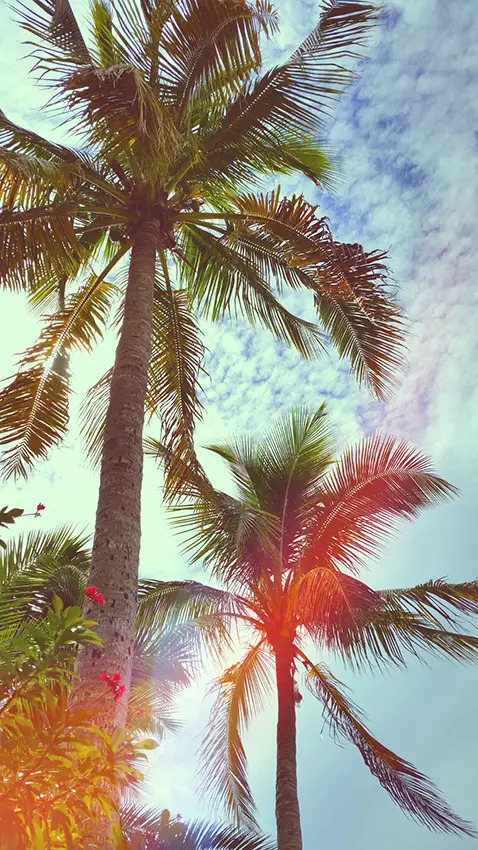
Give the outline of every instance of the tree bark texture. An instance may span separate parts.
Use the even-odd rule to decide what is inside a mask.
[[[278,701],[277,742],[276,798],[277,850],[302,850],[302,842],[297,780],[296,741],[296,706],[294,692],[293,657],[291,647],[287,644],[276,647],[276,677]]]
[[[89,584],[96,585],[106,600],[103,607],[85,598],[84,616],[98,621],[97,632],[103,640],[103,647],[87,647],[78,654],[77,671],[80,677],[77,694],[77,701],[98,705],[99,709],[95,723],[108,731],[125,725],[132,666],[137,608],[137,592],[141,529],[141,494],[143,467],[143,438],[144,408],[151,348],[151,335],[156,253],[159,237],[159,225],[154,221],[143,224],[136,237],[131,254],[123,321],[112,377],[102,456],[100,485]],[[103,672],[120,674],[127,691],[115,701],[113,689],[98,677]]]

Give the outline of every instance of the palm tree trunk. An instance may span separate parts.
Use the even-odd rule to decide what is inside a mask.
[[[109,731],[126,723],[127,701],[131,676],[137,607],[137,591],[141,528],[141,494],[143,463],[142,443],[147,376],[151,350],[151,334],[156,254],[160,234],[157,222],[145,222],[136,236],[131,255],[122,329],[117,349],[111,385],[102,456],[100,485],[89,583],[96,586],[106,599],[103,608],[85,599],[84,616],[99,621],[97,632],[103,640],[102,648],[88,647],[79,653],[77,669],[80,679],[76,700],[101,706],[94,723]],[[113,689],[98,677],[104,671],[111,674],[119,673],[126,687],[125,694],[115,701]]]
[[[296,738],[296,706],[294,693],[293,658],[291,647],[287,644],[276,647],[276,675],[278,702],[277,742],[276,797],[277,850],[302,850],[302,842],[297,783]]]

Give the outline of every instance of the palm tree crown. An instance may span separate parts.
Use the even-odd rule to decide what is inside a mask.
[[[225,622],[242,624],[249,647],[243,658],[224,672],[216,684],[216,699],[204,745],[203,785],[240,822],[254,822],[254,805],[246,774],[246,756],[240,735],[277,687],[279,702],[277,781],[276,792],[279,850],[301,847],[295,764],[295,704],[300,698],[296,676],[302,671],[307,688],[319,699],[332,734],[355,744],[367,766],[405,813],[432,829],[471,834],[471,825],[455,816],[426,776],[376,740],[339,682],[323,662],[310,659],[310,645],[356,669],[405,664],[407,652],[444,654],[462,662],[477,658],[478,638],[460,632],[462,618],[478,613],[478,583],[449,584],[439,579],[404,590],[375,591],[356,577],[358,570],[379,551],[401,518],[414,519],[423,509],[453,495],[455,489],[433,472],[428,459],[404,442],[380,435],[365,439],[336,460],[324,405],[315,414],[301,408],[282,418],[259,443],[247,438],[208,447],[227,461],[238,493],[235,497],[214,489],[202,471],[192,470],[182,488],[182,501],[173,508],[173,520],[187,537],[186,549],[193,560],[200,559],[227,588],[220,606]],[[207,594],[207,588],[194,582],[183,582],[183,609],[196,611]]]
[[[377,19],[378,9],[370,3],[326,0],[317,27],[286,62],[263,71],[259,39],[277,30],[277,16],[267,0],[181,0],[172,4],[146,0],[117,0],[113,12],[100,0],[93,2],[88,32],[83,35],[67,0],[31,0],[17,6],[19,21],[30,37],[38,78],[53,90],[50,106],[80,143],[79,149],[51,142],[0,115],[0,236],[4,247],[0,267],[3,286],[27,290],[32,303],[49,314],[39,340],[23,355],[17,376],[1,392],[0,441],[7,447],[3,466],[7,475],[24,475],[66,431],[69,384],[68,354],[75,349],[88,351],[102,335],[114,304],[120,302],[115,321],[121,323],[123,283],[111,284],[111,273],[138,240],[138,234],[153,221],[156,262],[146,413],[160,416],[163,440],[178,457],[190,455],[195,418],[201,413],[198,390],[204,348],[193,308],[214,320],[238,314],[265,327],[309,358],[322,352],[326,339],[315,325],[291,315],[276,296],[285,290],[302,288],[313,296],[323,328],[357,375],[380,397],[387,393],[402,357],[402,323],[388,291],[384,253],[334,241],[327,221],[303,196],[283,197],[279,188],[264,195],[256,190],[264,175],[301,173],[322,189],[330,178],[329,162],[318,140],[328,108],[352,76],[347,64]],[[89,394],[84,417],[85,440],[98,460],[112,370],[108,370]],[[174,491],[175,463],[168,468],[168,481]],[[103,258],[99,274],[93,267]]]

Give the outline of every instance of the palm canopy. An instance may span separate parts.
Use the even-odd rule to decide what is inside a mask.
[[[225,621],[240,623],[250,644],[244,657],[225,671],[215,685],[216,698],[204,744],[203,786],[240,822],[254,821],[254,804],[248,783],[242,733],[274,692],[274,662],[286,656],[293,678],[302,670],[307,688],[319,699],[332,734],[355,744],[367,766],[404,812],[433,830],[471,834],[471,826],[453,813],[428,778],[382,744],[371,734],[361,714],[324,663],[309,659],[309,645],[355,669],[405,665],[408,653],[444,655],[463,662],[478,658],[478,638],[461,632],[465,620],[478,612],[478,582],[450,584],[440,579],[406,589],[376,591],[355,576],[371,557],[378,554],[400,519],[414,519],[422,510],[454,495],[454,488],[434,473],[428,459],[407,443],[379,435],[367,438],[335,460],[329,424],[323,404],[314,414],[302,408],[281,419],[259,442],[246,438],[207,447],[227,461],[237,492],[235,497],[214,489],[202,471],[194,469],[182,485],[182,501],[173,507],[173,520],[186,538],[186,549],[193,561],[200,559],[226,587],[221,609]],[[183,582],[183,611],[199,606],[207,588]]]
[[[72,350],[89,350],[103,334],[115,303],[117,323],[121,318],[124,276],[112,284],[111,274],[128,252],[143,221],[154,219],[161,231],[156,273],[152,351],[146,407],[148,417],[160,416],[163,442],[181,459],[190,456],[194,423],[201,410],[197,389],[204,355],[197,315],[218,319],[240,314],[311,358],[322,352],[327,336],[377,396],[385,395],[402,360],[403,326],[389,289],[384,254],[334,240],[327,220],[303,196],[283,197],[279,188],[266,194],[256,191],[262,175],[300,173],[320,188],[327,187],[331,167],[320,140],[328,109],[352,76],[349,66],[379,14],[371,3],[324,0],[318,24],[289,60],[265,71],[259,41],[277,31],[277,15],[266,0],[181,0],[172,4],[146,0],[117,0],[113,11],[100,0],[93,2],[88,28],[83,35],[67,0],[29,0],[15,5],[19,21],[28,34],[38,79],[52,89],[50,107],[79,141],[78,149],[50,141],[0,115],[0,236],[3,246],[0,274],[4,287],[27,290],[32,303],[48,315],[39,339],[21,358],[18,373],[1,392],[0,441],[6,448],[3,467],[6,475],[24,475],[65,433],[70,382],[68,356]],[[83,424],[86,442],[96,459],[107,404],[110,370],[89,393]],[[292,315],[278,298],[282,292],[301,288],[311,294],[323,329]],[[167,480],[173,481],[177,465],[171,464]]]

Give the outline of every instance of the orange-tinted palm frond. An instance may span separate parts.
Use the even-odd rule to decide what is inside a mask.
[[[319,567],[299,576],[291,583],[288,593],[288,607],[290,611],[290,620],[294,618],[314,639],[332,648],[335,636],[357,628],[357,623],[372,611],[383,607],[379,594],[362,582],[337,570]]]
[[[352,76],[344,61],[348,64],[357,56],[356,50],[363,41],[378,17],[378,7],[368,3],[343,0],[331,0],[326,4],[317,26],[287,62],[265,73],[255,81],[247,84],[226,114],[218,129],[204,140],[204,163],[214,162],[214,168],[224,173],[241,159],[257,168],[266,150],[275,145],[279,155],[281,141],[291,136],[315,135],[332,103],[341,93]]]
[[[431,830],[453,834],[476,836],[472,825],[455,814],[442,798],[433,783],[408,762],[401,758],[374,738],[365,725],[359,711],[342,692],[342,684],[322,666],[314,665],[302,655],[307,668],[307,685],[312,693],[321,701],[324,707],[324,715],[333,735],[339,739],[347,740],[357,747],[366,765],[403,812]]]
[[[464,618],[476,615],[478,611],[478,581],[458,583],[450,583],[442,579],[435,579],[410,588],[382,590],[378,592],[385,606],[392,609],[399,608],[417,614],[434,626],[440,626],[444,624],[450,627],[457,627]]]
[[[50,317],[37,343],[27,351],[20,364],[20,369],[13,381],[0,392],[0,444],[8,447],[4,454],[4,475],[26,476],[36,459],[46,457],[49,448],[57,443],[67,428],[69,383],[68,355],[71,350],[90,350],[94,342],[101,337],[115,289],[111,284],[95,276],[90,283],[70,298],[66,308]]]
[[[301,569],[305,571],[319,566],[344,567],[354,571],[370,557],[377,554],[400,518],[413,520],[422,509],[449,498],[456,492],[455,488],[433,473],[430,461],[423,454],[406,442],[378,434],[347,450],[321,486],[320,503],[308,524],[303,550]]]
[[[200,331],[192,316],[184,290],[173,290],[168,282],[167,289],[156,286],[153,322],[152,350],[148,380],[149,384],[146,402],[146,412],[150,419],[156,414],[160,417],[163,443],[171,453],[171,462],[166,464],[166,494],[169,498],[178,493],[181,487],[183,466],[195,461],[193,440],[195,425],[201,414],[201,405],[198,397],[199,377],[202,367],[204,349]]]
[[[255,807],[247,777],[247,759],[242,740],[242,736],[254,715],[267,705],[272,691],[273,671],[272,658],[261,641],[256,645],[251,647],[241,661],[229,668],[214,685],[217,695],[211,711],[209,725],[202,744],[202,765],[200,771],[201,787],[206,795],[211,798],[213,803],[222,803],[229,817],[239,825],[256,827]]]
[[[21,26],[34,38],[32,56],[35,61],[34,68],[41,80],[54,86],[62,76],[69,73],[78,67],[89,64],[91,60],[87,46],[70,4],[68,0],[15,0],[14,8]]]
[[[167,80],[168,88],[167,97],[172,99],[175,109],[181,114],[195,89],[224,74],[228,80],[230,89],[237,89],[246,74],[260,67],[261,61],[259,38],[262,30],[266,35],[277,30],[277,16],[267,0],[261,0],[254,6],[235,0],[185,0],[175,6],[161,41],[161,79]]]

